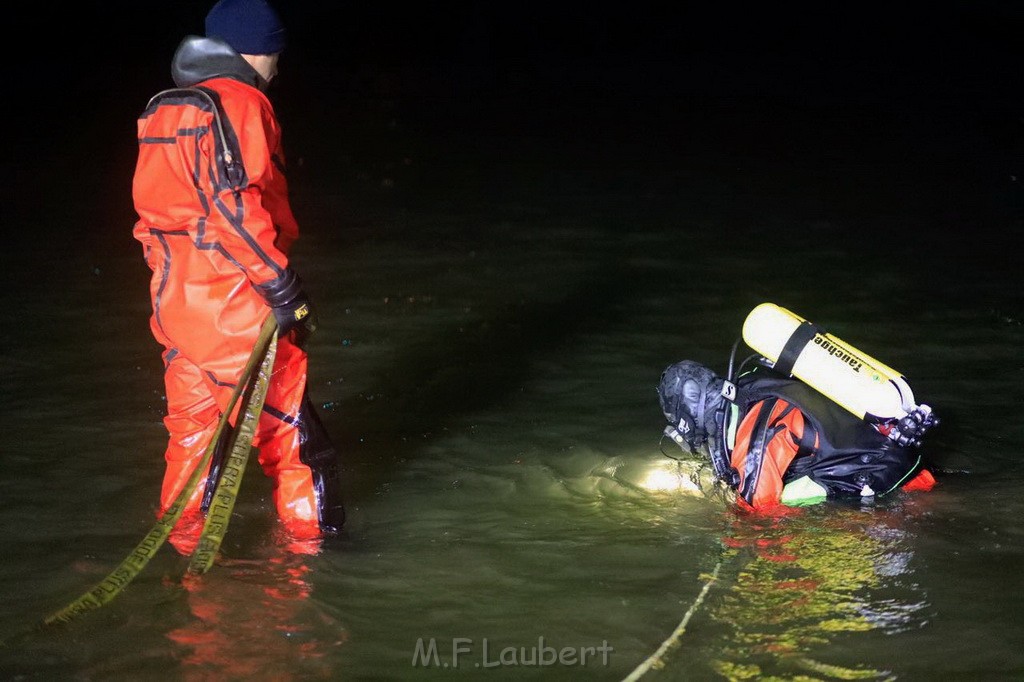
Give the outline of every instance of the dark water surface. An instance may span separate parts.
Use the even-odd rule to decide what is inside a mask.
[[[322,327],[311,343],[311,391],[342,450],[350,519],[343,536],[312,553],[297,551],[277,531],[266,478],[250,467],[218,564],[194,585],[180,580],[188,561],[165,546],[122,596],[75,621],[13,639],[0,652],[3,679],[154,680],[623,679],[660,647],[718,572],[681,637],[649,679],[1019,679],[1024,675],[1023,504],[1024,300],[1015,236],[1021,229],[1017,113],[994,107],[965,111],[946,101],[912,107],[673,98],[633,106],[583,98],[556,108],[547,101],[420,106],[377,97],[346,108],[330,101],[282,107],[296,211],[305,231],[293,258],[318,303]],[[96,156],[89,135],[54,141],[54,154],[11,170],[4,223],[27,239],[4,259],[0,338],[0,519],[6,553],[0,568],[1,635],[9,637],[68,603],[111,571],[151,527],[163,465],[161,362],[148,330],[148,275],[131,235],[132,110],[123,122],[95,124],[96,134],[125,136]],[[943,420],[923,448],[939,470],[937,489],[864,506],[824,505],[775,519],[740,517],[716,499],[644,487],[652,470],[681,483],[658,444],[663,421],[654,390],[663,367],[688,357],[723,371],[747,311],[765,300],[788,307],[898,370]],[[415,652],[433,641],[439,657],[425,667]]]

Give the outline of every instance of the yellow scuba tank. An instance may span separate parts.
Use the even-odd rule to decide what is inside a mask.
[[[774,368],[784,374],[796,377],[860,418],[871,423],[902,419],[917,408],[912,391],[902,374],[878,361],[790,311],[772,303],[761,303],[748,314],[742,329],[743,340],[751,348],[773,363]]]

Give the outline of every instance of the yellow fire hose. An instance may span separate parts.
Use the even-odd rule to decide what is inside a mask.
[[[248,383],[240,414],[245,414],[232,434],[229,446],[229,455],[222,470],[197,546],[192,555],[187,571],[191,575],[202,575],[211,567],[224,537],[236,501],[239,488],[252,448],[252,443],[263,408],[276,356],[276,335],[271,335],[257,377]],[[273,326],[276,332],[276,322]]]
[[[262,411],[276,354],[278,325],[271,314],[264,323],[256,343],[204,455],[179,495],[142,540],[116,568],[101,581],[80,597],[43,620],[41,626],[67,622],[84,613],[108,603],[132,580],[138,575],[169,536],[209,462],[240,397],[245,396],[239,413],[242,418],[231,436],[229,457],[218,484],[199,542],[188,567],[189,574],[202,574],[211,566],[223,539],[236,498],[239,484],[250,452],[259,417]]]
[[[667,653],[678,644],[686,629],[689,622],[704,600],[708,592],[717,580],[722,566],[721,559],[716,565],[713,571],[707,579],[694,602],[684,615],[682,619],[670,636],[659,646],[657,650],[653,653],[624,678],[622,682],[634,682],[653,669],[660,669],[664,667]]]

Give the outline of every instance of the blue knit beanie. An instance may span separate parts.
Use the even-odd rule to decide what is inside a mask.
[[[264,55],[280,53],[286,46],[286,32],[278,14],[265,0],[219,0],[210,10],[205,19],[205,31],[207,37],[222,39],[240,54]]]

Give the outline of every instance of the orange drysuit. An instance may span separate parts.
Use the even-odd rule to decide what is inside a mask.
[[[155,95],[138,120],[139,154],[133,184],[134,204],[139,217],[132,234],[142,243],[146,262],[151,270],[152,332],[164,349],[168,442],[160,503],[162,513],[175,499],[203,455],[255,343],[262,323],[271,312],[266,292],[295,278],[287,254],[299,231],[289,203],[279,125],[260,76],[224,42],[191,36],[183,42],[173,58],[172,73],[178,87]],[[309,399],[307,389],[307,356],[292,333],[279,339],[274,371],[254,442],[263,471],[274,480],[273,498],[279,516],[293,532],[304,537],[339,531],[345,516],[339,492],[337,455]],[[205,487],[201,482],[189,499],[185,514],[198,514]]]

